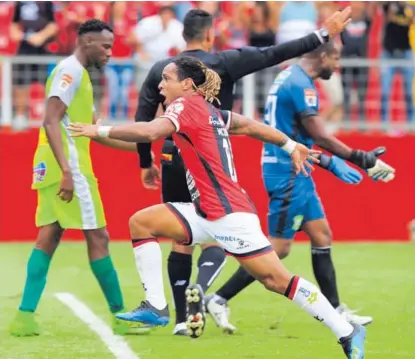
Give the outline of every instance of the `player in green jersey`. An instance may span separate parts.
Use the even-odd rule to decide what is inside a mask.
[[[95,19],[86,21],[79,27],[77,47],[73,55],[60,62],[53,71],[47,81],[46,88],[47,99],[46,110],[43,126],[40,130],[38,146],[34,158],[32,188],[38,191],[38,203],[36,214],[36,224],[39,229],[37,240],[27,265],[27,276],[23,295],[18,312],[10,328],[10,334],[17,336],[30,336],[39,334],[39,327],[34,318],[34,314],[46,283],[46,279],[51,259],[65,229],[75,229],[82,230],[86,239],[91,268],[104,294],[110,309],[113,314],[113,329],[118,334],[126,334],[132,329],[117,320],[114,315],[125,308],[117,274],[108,251],[109,236],[106,227],[106,222],[97,182],[92,167],[89,149],[90,141],[85,138],[71,138],[66,128],[70,123],[77,122],[91,124],[97,122],[94,110],[92,85],[86,67],[93,66],[99,68],[105,66],[111,57],[114,38],[111,27],[104,22]],[[110,140],[101,143],[120,149],[136,151],[135,144]]]

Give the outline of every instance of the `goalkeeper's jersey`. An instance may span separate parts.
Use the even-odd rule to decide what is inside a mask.
[[[63,118],[60,124],[65,156],[68,159],[69,165],[73,175],[82,175],[88,178],[95,178],[91,163],[90,152],[90,139],[85,137],[70,137],[67,127],[69,123],[74,122],[92,124],[94,108],[93,103],[93,91],[91,82],[88,73],[73,54],[59,63],[48,78],[46,86],[46,98],[57,97],[67,105],[67,109]],[[44,128],[40,128],[39,135],[38,145],[35,153],[33,165],[33,175],[32,188],[35,189],[46,187],[60,181],[62,174],[60,167],[56,159],[48,142]]]

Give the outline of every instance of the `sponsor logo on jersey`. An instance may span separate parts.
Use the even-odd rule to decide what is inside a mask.
[[[61,80],[59,84],[59,88],[64,91],[66,91],[71,83],[73,82],[73,77],[68,74],[63,74]]]
[[[47,168],[45,162],[40,162],[40,163],[36,165],[33,169],[33,183],[38,183],[43,181],[46,174]]]
[[[315,90],[313,89],[305,89],[304,91],[305,101],[307,105],[313,107],[317,106],[317,94]]]

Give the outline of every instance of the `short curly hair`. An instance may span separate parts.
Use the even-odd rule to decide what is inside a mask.
[[[109,32],[113,33],[113,30],[111,26],[105,22],[98,19],[89,19],[80,25],[78,31],[78,36],[81,36],[87,33],[94,32],[100,32],[104,30],[108,30]]]

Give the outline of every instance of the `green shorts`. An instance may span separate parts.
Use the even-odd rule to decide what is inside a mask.
[[[59,183],[54,184],[44,188],[37,189],[38,195],[38,203],[36,213],[36,226],[39,227],[58,222],[62,229],[71,229],[88,230],[102,228],[106,226],[106,221],[103,207],[96,179],[90,179],[83,176],[74,177],[74,195],[71,203],[63,202],[57,194],[59,190]]]

